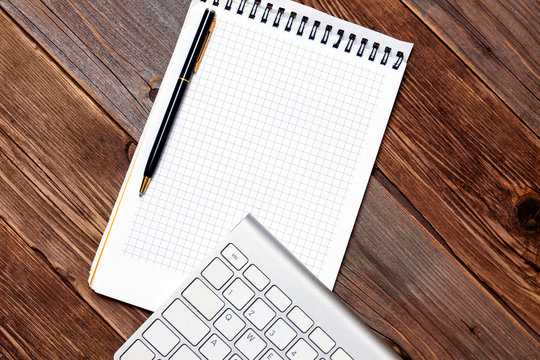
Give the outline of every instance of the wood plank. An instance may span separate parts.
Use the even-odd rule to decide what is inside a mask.
[[[444,0],[431,1],[421,0],[402,0],[424,22],[463,60],[522,119],[540,136],[540,2],[533,0],[508,1],[504,0],[474,0],[466,1]]]
[[[427,230],[420,225],[381,183],[372,179],[362,205],[334,291],[354,310],[361,319],[378,333],[383,335],[404,359],[530,359],[539,354],[537,340],[527,333],[505,309],[494,301],[492,297]]]
[[[515,224],[539,221],[534,218],[539,198],[535,162],[538,146],[537,138],[491,92],[427,27],[398,0],[386,1],[379,0],[339,2],[304,0],[308,5],[396,37],[416,43],[389,128],[378,165],[434,227],[458,257],[511,308],[537,332],[540,328],[540,321],[536,315],[540,307],[537,273],[539,259],[536,230],[526,230]],[[67,21],[64,31],[74,31],[80,39],[95,37],[87,28],[69,22],[71,18],[96,19],[106,24],[107,16],[114,8],[105,4],[97,10],[84,4],[71,9],[65,4],[60,12],[37,1],[1,0],[17,19],[26,25],[36,36],[47,44],[53,43],[66,51],[76,47],[64,38],[60,41],[54,41],[60,19]],[[131,2],[125,6],[130,9],[131,23],[121,24],[127,35],[132,28],[138,29],[137,19],[146,19],[145,15],[139,12],[140,4]],[[99,53],[101,57],[114,57],[118,47],[137,58],[138,49],[116,44],[111,37],[109,55],[97,47],[89,50]],[[145,116],[133,116],[125,127],[131,129],[141,129]],[[466,187],[479,179],[487,186],[480,188]],[[469,137],[470,126],[480,135],[473,140]],[[436,154],[429,163],[423,160],[432,150]],[[104,74],[87,72],[86,76],[99,78]],[[146,78],[159,78],[162,72],[156,72]],[[107,24],[113,30],[120,26],[117,22]],[[133,80],[142,78],[136,71],[131,74]],[[150,63],[139,68],[149,69],[157,65]],[[100,103],[106,104],[109,100],[96,97]],[[439,147],[439,141],[444,142],[445,148]],[[177,35],[171,35],[171,45]],[[455,160],[451,157],[455,154],[459,157]],[[132,106],[128,102],[121,106]],[[480,167],[473,166],[479,161]],[[56,54],[52,46],[50,51]]]
[[[99,6],[80,2],[66,4],[59,2],[46,7],[42,2],[7,0],[1,0],[0,4],[4,5],[55,56],[96,98],[107,110],[134,134],[140,134],[151,104],[149,100],[150,91],[157,87],[171,53],[187,7],[187,0],[173,4],[162,2],[131,1],[120,4],[111,1],[99,2]],[[404,0],[408,7],[418,16],[449,46],[538,134],[540,133],[540,101],[537,95],[540,91],[538,58],[540,54],[538,12],[538,4],[533,1],[476,0],[458,4],[448,1]],[[305,3],[342,16],[344,6],[327,2],[306,0]],[[81,18],[96,20],[91,23],[86,21],[81,25]]]
[[[4,353],[6,358],[27,359],[62,359],[73,358],[100,359],[109,358],[124,341],[111,327],[64,283],[12,230],[7,227],[4,221],[0,219],[0,237],[2,241],[2,255],[0,259],[0,332],[0,354]]]
[[[164,73],[182,25],[189,1],[185,0],[179,1],[166,0],[160,1],[131,0],[59,1],[52,2],[32,1],[11,2],[11,0],[0,0],[0,5],[19,21],[47,50],[64,68],[68,73],[77,79],[83,88],[97,100],[104,109],[132,134],[140,135],[152,104],[149,97],[152,89],[159,86],[161,77]]]
[[[57,179],[56,174],[58,167],[54,162],[48,162],[47,165],[51,168],[37,168],[33,162],[36,159],[47,158],[48,154],[47,149],[34,149],[35,144],[26,144],[23,151],[15,145],[9,146],[9,142],[6,141],[7,145],[5,147],[9,149],[14,148],[13,155],[10,155],[10,159],[15,163],[15,159],[20,162],[19,168],[15,168],[14,174],[20,173],[26,175],[27,172],[31,174],[34,172],[39,173],[43,172],[54,175],[51,180],[45,176],[31,175],[32,181],[27,180],[29,177],[19,179],[24,186],[22,191],[27,192],[32,195],[23,194],[31,199],[26,201],[23,196],[12,199],[12,203],[6,200],[6,204],[12,207],[14,202],[18,207],[20,202],[28,202],[33,205],[37,203],[41,205],[46,205],[50,206],[50,202],[54,203],[58,202],[62,204],[64,198],[70,199],[76,195],[70,194],[67,196],[56,190],[57,187],[62,186],[62,182]],[[51,214],[55,216],[61,217],[68,219],[77,214],[78,209],[76,210],[69,206],[62,206],[62,211],[56,210],[53,213],[52,209],[50,214],[46,211],[36,214],[29,205],[25,205],[24,210],[29,210],[29,217],[34,217],[33,221],[39,223],[40,221],[46,224],[50,221]],[[408,334],[407,337],[397,338],[396,342],[403,348],[407,347],[401,343],[408,341],[412,344],[423,343],[427,342],[424,348],[424,352],[422,357],[429,357],[430,352],[426,350],[437,345],[430,343],[435,341],[431,339],[423,339],[414,335],[414,331],[408,331],[403,330],[402,332]],[[88,159],[88,158],[92,159],[93,153],[89,148],[93,148],[86,143],[92,143],[93,140],[87,136],[82,136],[80,133],[76,132],[74,136],[77,139],[73,141],[79,146],[82,146],[84,150],[76,156],[81,156],[81,158]],[[43,243],[39,246],[47,247],[48,243],[41,234],[39,230],[43,230],[43,227],[36,231],[32,229],[27,229],[27,225],[33,223],[29,220],[25,225],[24,219],[18,218],[15,220],[20,228],[25,230],[31,239],[33,235],[37,235],[38,239]],[[99,123],[102,128],[103,133],[96,130],[97,134],[91,135],[99,137],[104,135],[104,141],[114,144],[120,143],[125,144],[125,142],[119,141],[118,142],[111,136],[106,133],[111,129],[108,125]],[[83,277],[79,276],[69,279],[74,283],[79,282],[79,288],[86,286],[86,276]],[[392,304],[394,297],[399,298],[399,294],[394,290],[390,289],[386,303],[382,303],[384,304]],[[86,174],[88,176],[93,173],[91,169],[83,167],[87,166],[82,162],[82,170],[78,168],[74,170],[76,173]],[[10,194],[12,192],[20,191],[17,182],[1,192],[3,193]],[[386,310],[377,315],[384,319],[386,317],[391,317],[393,313],[393,308],[388,308],[387,310],[384,306],[380,306],[386,309]],[[63,131],[71,131],[69,121],[67,122],[63,122],[57,125],[59,129],[63,128]],[[86,196],[78,198],[76,200],[83,202],[77,206],[92,207],[96,205],[86,203]],[[376,238],[382,242],[395,241],[400,241],[400,236],[396,235],[395,237],[388,239],[385,237]],[[120,158],[120,154],[125,155],[121,146],[117,146],[114,153],[109,154]],[[491,308],[495,302],[496,308],[495,313],[500,309],[493,298],[487,298],[493,303],[487,303],[483,305],[487,308]],[[118,328],[125,324],[116,315],[111,321],[115,323]],[[117,175],[115,170],[108,176],[118,176],[115,181],[119,182],[122,179],[124,170],[117,172],[122,174]],[[38,116],[37,119],[28,116],[28,118],[38,122],[45,121],[44,116],[39,117],[39,111],[32,115]],[[72,185],[76,187],[79,185],[84,193],[84,187],[89,185],[85,183],[78,184],[79,179],[76,181],[72,181]],[[382,226],[380,230],[386,229],[387,225],[380,225],[385,223],[382,218],[373,222]],[[18,114],[24,110],[17,109],[17,106],[12,105],[11,112]],[[522,333],[524,329],[520,329],[518,326],[512,329],[511,333]],[[59,257],[61,261],[56,260],[57,264],[65,265],[64,262],[68,262],[68,259]],[[75,236],[84,236],[84,232],[73,232]],[[426,294],[428,294],[436,299],[436,293],[426,291]],[[95,116],[95,111],[86,112],[87,110],[80,112],[81,114],[90,113]],[[19,115],[8,120],[11,122],[16,123],[14,119],[19,118]],[[438,300],[433,300],[430,306],[435,306],[438,302]],[[104,165],[95,164],[99,170],[105,167]],[[111,167],[115,167],[115,162],[111,160],[111,164],[106,164]],[[508,320],[507,318],[508,314],[503,312],[502,318]],[[53,146],[63,146],[63,144],[56,144],[52,141],[50,141]],[[21,132],[22,130],[14,128],[13,133]],[[116,191],[111,191],[111,197],[116,196]],[[377,303],[374,301],[370,303],[372,307],[375,307]],[[54,88],[58,96],[58,90],[63,88],[54,87]],[[372,262],[371,266],[376,267],[378,262]],[[54,227],[60,228],[61,225],[56,224],[51,225]],[[392,208],[391,207],[389,211],[393,212],[398,211]],[[49,248],[48,251],[54,255],[54,251]],[[448,344],[452,342],[449,339],[444,341]],[[29,87],[28,91],[32,94],[32,89]],[[20,153],[15,152],[17,149],[21,150]],[[417,306],[418,304],[414,303],[410,306]],[[63,233],[63,230],[59,230],[59,234]],[[86,157],[82,156],[85,151],[86,153]],[[455,270],[458,271],[465,271],[465,269]],[[104,222],[107,216],[105,216],[102,221]],[[112,208],[112,200],[109,204]],[[458,322],[453,322],[452,325],[453,326]],[[381,235],[386,232],[380,231]],[[73,91],[72,89],[68,87],[69,91]],[[413,338],[408,337],[410,333]],[[392,249],[392,244],[388,247]],[[421,315],[421,311],[417,311],[420,315]],[[118,135],[120,139],[123,136]],[[1,148],[4,150],[4,144]],[[427,318],[432,315],[426,315]],[[24,78],[20,80],[24,82]],[[459,331],[459,329],[455,329],[455,331]],[[22,172],[17,169],[22,169]],[[511,325],[514,322],[510,321]],[[406,324],[402,326],[409,326]],[[98,239],[99,235],[95,238]],[[42,78],[41,81],[45,81]],[[42,111],[45,109],[39,109]],[[15,177],[15,175],[9,177]],[[95,196],[101,196],[100,194]],[[71,201],[67,202],[71,204]],[[36,227],[36,224],[32,225]],[[84,266],[83,264],[78,266]],[[34,198],[36,202],[34,203]],[[10,212],[11,216],[13,216]],[[488,332],[488,336],[490,336]]]
[[[0,122],[0,146],[2,157],[0,164],[0,214],[30,246],[39,249],[64,280],[69,282],[95,309],[109,321],[122,336],[127,337],[146,318],[147,313],[95,294],[87,285],[88,273],[95,251],[129,162],[124,149],[133,140],[115,124],[61,69],[2,12],[0,18],[3,35],[0,39],[0,75],[5,82],[0,89]]]
[[[3,359],[10,360],[16,360],[16,359],[12,357],[10,353],[5,348],[0,345],[0,359],[5,360]],[[23,357],[19,359],[29,360],[29,358],[25,357]]]
[[[406,72],[376,165],[423,216],[448,245],[452,252],[536,332],[540,331],[540,288],[538,283],[540,223],[539,215],[540,203],[540,142],[538,137],[494,94],[425,26],[399,2],[382,0],[349,2],[345,7],[339,2],[321,2],[326,10],[339,16],[393,36],[408,39],[416,44]],[[309,1],[317,8],[319,1]]]
[[[509,354],[520,355],[531,351],[534,341],[524,328],[487,293],[478,282],[468,276],[466,271],[417,223],[409,215],[375,179],[368,190],[359,221],[354,235],[346,257],[336,289],[337,294],[350,304],[363,320],[392,344],[401,353],[413,358],[430,358],[434,353],[441,358],[459,358],[462,353],[478,353],[477,358],[489,358],[485,354],[496,354],[495,358],[503,358]],[[87,268],[87,264],[69,254],[70,258],[64,257],[56,267],[60,274],[76,288],[114,327],[130,331],[139,324],[117,316],[111,317],[94,298],[94,293],[81,290],[80,285],[86,287],[86,274],[66,273],[65,267],[74,262],[76,266]],[[36,215],[21,208],[29,219],[27,227],[52,221],[50,217],[64,214]],[[362,250],[373,249],[371,242],[383,247],[374,254],[363,255],[356,247],[360,243]],[[486,333],[481,337],[474,336],[465,324],[475,324]],[[50,254],[49,259],[55,256],[52,248],[39,241],[33,245]],[[382,264],[395,264],[383,272],[376,272]],[[123,304],[112,301],[112,309],[122,310]],[[47,184],[46,180],[41,180],[40,188],[45,189],[56,184]],[[25,232],[29,237],[36,234],[25,227]],[[72,236],[82,236],[71,229]],[[36,201],[37,206],[43,206],[42,201]],[[9,204],[10,216],[14,204]],[[444,319],[444,324],[439,323],[437,319]],[[24,201],[16,197],[13,202]],[[26,186],[21,190],[29,193]],[[18,226],[21,219],[15,219]],[[72,246],[78,246],[74,240]]]
[[[395,117],[388,131],[379,156],[378,166],[434,228],[456,255],[469,269],[492,289],[537,333],[540,329],[540,290],[538,280],[538,270],[540,263],[538,243],[540,232],[538,213],[540,206],[539,180],[540,176],[540,142],[537,136],[491,93],[485,91],[484,85],[440,44],[435,42],[415,52],[424,61],[411,64],[410,73],[423,74],[411,80],[408,87],[403,87],[402,96],[410,100],[397,103],[394,111]],[[440,58],[435,58],[436,54],[445,54]],[[531,204],[529,211],[523,204]],[[437,92],[445,95],[433,97]],[[522,215],[523,211],[531,213]]]
[[[96,224],[104,224],[108,214],[100,206],[112,208],[114,198],[105,192],[114,194],[126,169],[125,145],[130,139],[68,80],[33,43],[3,17],[0,24],[9,34],[0,44],[0,68],[8,86],[0,92],[5,99],[0,112],[2,127],[0,148],[6,161],[1,163],[1,216],[17,230],[29,245],[39,250],[61,276],[101,315],[126,338],[147,314],[131,312],[132,308],[96,295],[88,289],[86,281],[88,266],[101,231]],[[519,356],[530,352],[534,342],[526,330],[453,259],[429,233],[374,178],[369,189],[336,288],[337,293],[354,308],[358,315],[405,356],[412,358],[459,358],[463,354],[474,353],[476,358],[504,358],[509,354]],[[87,179],[97,173],[106,173],[112,183],[97,189]],[[470,331],[468,325],[477,326],[482,336]],[[98,154],[97,143],[107,155]],[[40,134],[39,139],[29,128]]]

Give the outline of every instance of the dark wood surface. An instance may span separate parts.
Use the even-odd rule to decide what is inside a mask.
[[[540,226],[540,76],[539,4],[534,1],[502,1],[342,0],[338,1],[312,0],[303,3],[415,44],[370,183],[334,290],[357,315],[406,359],[532,359],[539,357],[540,297],[538,282]],[[111,358],[116,348],[142,323],[149,313],[95,294],[87,285],[88,270],[174,45],[185,13],[186,2],[129,0],[68,1],[0,0],[0,73],[3,83],[0,89],[0,175],[0,229],[3,255],[0,259],[0,359]]]

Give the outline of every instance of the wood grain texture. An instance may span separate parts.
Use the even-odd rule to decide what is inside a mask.
[[[418,24],[418,19],[404,9],[402,3],[382,0],[372,0],[368,2],[350,2],[345,6],[338,2],[320,2],[334,14],[396,37],[404,37],[418,45],[413,50],[376,165],[433,227],[454,254],[536,332],[540,330],[540,289],[538,281],[540,225],[540,142],[538,136],[532,131],[457,57],[426,27]],[[311,1],[310,5],[320,8],[319,2]],[[401,14],[389,21],[389,14]],[[530,204],[523,209],[523,202]]]
[[[1,4],[26,27],[39,42],[85,87],[106,110],[135,136],[140,135],[151,104],[151,91],[158,86],[173,48],[187,8],[187,1],[170,1],[148,2],[143,0],[91,2],[87,1],[69,2],[58,1],[47,3],[40,1],[0,0]],[[481,77],[536,133],[540,135],[540,86],[538,58],[540,54],[538,10],[537,2],[527,0],[510,2],[498,0],[450,1],[403,0],[405,4],[417,15]],[[355,1],[342,2],[316,1],[306,0],[302,2],[341,17],[350,12],[345,9]],[[403,7],[398,14],[388,14],[383,18],[386,23],[409,11]],[[362,25],[369,24],[369,18],[357,13]],[[407,34],[398,32],[397,36],[406,39]]]
[[[529,335],[501,305],[494,302],[492,297],[446,250],[416,219],[410,217],[406,209],[377,181],[372,180],[366,193],[345,257],[335,289],[336,293],[355,311],[360,318],[377,332],[391,339],[390,343],[403,358],[422,359],[531,359],[540,353],[536,339]]]
[[[159,86],[161,77],[164,73],[182,25],[189,2],[185,0],[179,1],[168,0],[158,1],[134,0],[48,1],[28,1],[12,2],[8,0],[0,0],[0,4],[26,28],[47,50],[80,84],[111,115],[132,134],[138,137],[141,133],[152,104],[149,95],[151,89]]]
[[[62,70],[52,63],[50,58],[15,25],[4,13],[0,13],[0,26],[5,36],[0,37],[0,76],[5,82],[0,89],[0,148],[2,159],[0,163],[0,216],[32,247],[40,250],[63,279],[71,284],[91,306],[114,326],[118,333],[126,337],[145,319],[146,313],[97,295],[88,287],[87,280],[91,262],[128,164],[125,148],[131,140]],[[118,327],[114,320],[118,319],[122,325]]]
[[[467,271],[467,267],[491,288],[534,329],[537,311],[537,233],[534,212],[538,190],[537,161],[538,139],[426,28],[398,2],[380,1],[343,6],[336,2],[320,2],[311,4],[340,16],[423,45],[415,47],[378,164],[448,245],[449,252],[442,247],[375,181],[368,191],[336,289],[339,295],[358,311],[366,322],[412,358],[529,358],[536,347],[534,341],[524,328]],[[126,338],[145,317],[145,313],[94,294],[87,286],[86,279],[91,260],[127,167],[126,148],[132,149],[133,139],[114,124],[38,47],[7,21],[8,37],[0,39],[0,70],[8,86],[0,89],[1,150],[2,154],[0,192],[7,195],[0,202],[0,215],[33,247],[39,249],[62,277],[110,324]],[[74,14],[67,11],[55,19],[65,21]],[[93,92],[94,98],[104,105],[108,100]],[[401,12],[402,23],[387,15]],[[103,174],[104,182],[94,181],[95,174]],[[85,12],[78,7],[78,18],[86,18]],[[452,257],[452,250],[465,266]]]
[[[122,344],[122,338],[83,300],[76,295],[69,286],[62,282],[54,272],[10,229],[6,225],[4,221],[0,219],[0,237],[2,241],[2,254],[0,261],[0,352],[0,358],[27,359],[101,359],[110,358],[112,353]]]
[[[147,315],[132,308],[96,295],[89,290],[86,281],[89,265],[108,214],[102,207],[112,208],[114,196],[102,197],[104,193],[114,194],[122,179],[127,165],[125,143],[130,153],[133,148],[130,138],[77,89],[61,71],[48,61],[46,56],[4,17],[1,24],[11,35],[1,43],[0,60],[2,75],[13,85],[2,90],[2,129],[0,148],[3,157],[2,168],[2,217],[16,229],[30,246],[41,252],[57,273],[113,327],[126,338]],[[518,358],[534,352],[534,340],[527,331],[454,259],[374,178],[370,186],[335,290],[357,313],[369,325],[406,358],[416,359],[469,357],[490,359],[511,356]],[[107,174],[112,184],[104,183],[98,190],[88,179],[95,174]],[[26,343],[26,348],[34,350],[41,340],[35,339]],[[29,292],[39,298],[39,288]],[[11,347],[6,352],[13,354],[17,350]],[[32,106],[19,107],[24,101]],[[20,301],[22,307],[28,302]]]
[[[508,1],[504,0],[470,0],[466,1],[446,0],[403,0],[403,2],[431,28],[488,85],[530,128],[540,136],[540,2],[533,0]]]
[[[2,75],[14,86],[3,89],[2,117],[2,142],[0,148],[6,161],[2,163],[3,184],[2,216],[19,232],[30,245],[41,251],[58,273],[101,315],[126,338],[146,315],[134,309],[96,295],[88,289],[86,278],[90,260],[111,207],[118,187],[127,165],[125,146],[131,140],[63,75],[33,43],[3,17],[2,24],[10,33],[1,45],[0,60]],[[397,350],[412,358],[430,358],[433,353],[443,358],[458,358],[465,353],[477,353],[479,359],[489,354],[502,359],[508,354],[520,355],[531,351],[532,338],[449,254],[445,254],[439,245],[375,180],[369,188],[357,227],[362,230],[355,233],[336,290],[370,326],[391,342]],[[94,184],[85,182],[96,173],[107,174],[111,181],[96,189]],[[373,248],[368,242],[386,246],[379,254],[367,256],[357,246]],[[466,323],[475,324],[486,333],[480,338],[471,333]],[[456,291],[458,295],[451,307],[447,299],[448,293]],[[381,261],[396,263],[380,274]],[[449,322],[442,327],[433,321],[441,316]],[[416,256],[421,251],[433,257],[434,261]],[[405,271],[402,266],[405,262],[416,265]],[[450,277],[452,288],[440,281]],[[435,307],[422,302],[426,299],[439,305]],[[19,107],[24,100],[33,106]],[[388,227],[387,220],[396,226]]]
[[[511,308],[536,331],[540,331],[540,319],[536,315],[540,310],[538,282],[538,222],[539,194],[538,177],[538,139],[472,71],[449,49],[399,0],[384,1],[380,0],[342,2],[319,0],[305,0],[304,3],[337,16],[394,36],[416,43],[402,86],[377,165],[433,226],[456,255]],[[82,53],[66,36],[57,42],[54,37],[68,30],[58,30],[58,23],[77,34],[76,39],[94,39],[93,25],[80,26],[81,18],[85,24],[99,23],[105,35],[121,26],[127,39],[137,38],[140,19],[148,19],[141,11],[143,5],[132,2],[124,4],[131,16],[112,22],[109,16],[120,5],[104,3],[98,8],[83,2],[47,6],[38,1],[0,0],[58,59],[62,59],[51,43],[68,53],[74,47],[73,59]],[[140,55],[140,49],[131,44],[107,37],[107,47],[97,40],[87,41],[89,52],[98,54],[101,59],[116,58],[119,51],[124,58],[139,60],[138,69],[155,69],[143,76],[127,65],[112,77],[100,72],[84,72],[87,78],[130,79],[121,86],[131,89],[134,99],[141,95],[133,88],[150,90],[142,79],[158,79],[166,65],[166,47],[171,49],[176,37],[164,24],[164,30],[150,28],[171,45],[154,49],[149,53],[161,55],[151,60]],[[117,117],[123,126],[138,135],[146,118],[146,112],[130,113],[129,122],[123,123],[123,116]],[[108,109],[109,98],[95,93],[96,100]],[[114,100],[118,106],[131,107],[134,102],[125,99]],[[154,14],[158,19],[179,14]],[[153,27],[160,27],[161,20],[157,21]],[[156,7],[155,12],[166,11]],[[535,112],[527,112],[533,118]],[[87,84],[83,76],[80,81]]]

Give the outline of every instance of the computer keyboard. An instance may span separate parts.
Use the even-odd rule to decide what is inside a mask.
[[[340,301],[267,231],[249,214],[229,235],[225,244],[211,256],[201,269],[188,279],[130,338],[116,353],[114,358],[122,360],[149,360],[153,359],[194,360],[202,359],[215,360],[325,360],[396,359],[395,355],[342,305]]]

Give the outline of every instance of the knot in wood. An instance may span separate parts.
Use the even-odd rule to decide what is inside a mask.
[[[540,200],[536,198],[528,197],[523,199],[518,203],[516,213],[517,219],[520,226],[523,230],[530,231],[536,231],[540,229]]]
[[[159,88],[151,88],[148,94],[150,100],[153,102],[155,101],[157,94],[159,90]]]
[[[126,144],[125,149],[126,154],[128,161],[131,161],[135,152],[137,144],[135,141],[131,140]]]

